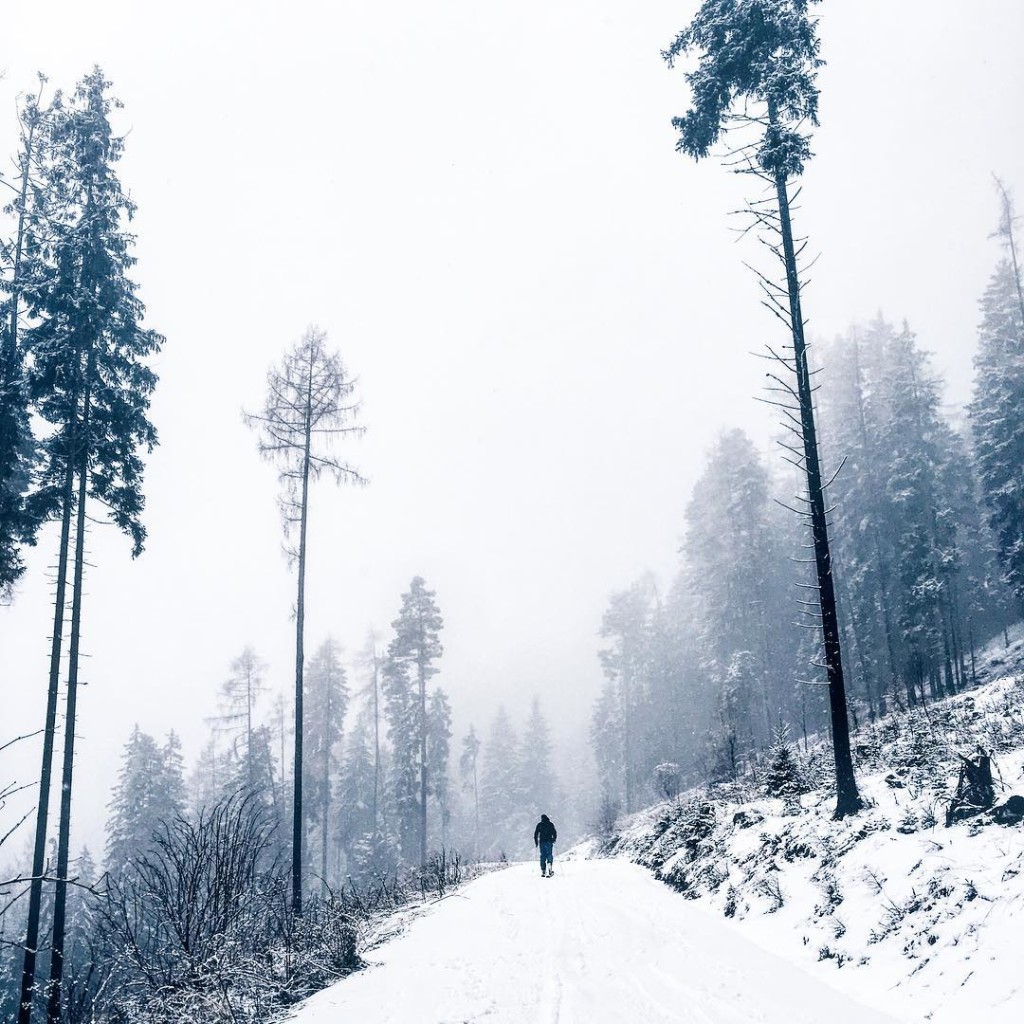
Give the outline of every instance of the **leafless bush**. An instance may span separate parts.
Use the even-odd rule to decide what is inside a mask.
[[[150,852],[129,865],[111,884],[108,898],[100,905],[106,971],[97,1000],[99,1021],[162,1024],[191,1018],[215,1022],[258,1021],[358,967],[354,918],[333,896],[310,900],[301,918],[291,911],[289,877],[272,856],[274,825],[255,797],[239,795],[219,803],[192,822],[182,818],[164,826]]]

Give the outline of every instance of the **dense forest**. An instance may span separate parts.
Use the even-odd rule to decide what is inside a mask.
[[[980,303],[977,351],[973,396],[967,409],[951,410],[943,404],[944,381],[909,324],[891,324],[880,314],[816,350],[820,390],[817,395],[824,463],[838,469],[828,489],[850,713],[853,726],[959,691],[975,682],[975,655],[982,643],[1021,617],[1024,466],[1024,349],[1021,342],[1024,319],[1012,203],[1000,187],[998,239],[1004,249]],[[724,432],[709,453],[687,508],[680,565],[664,593],[651,573],[611,598],[601,626],[605,688],[593,711],[592,734],[605,802],[613,811],[643,807],[669,786],[733,778],[758,764],[780,730],[802,742],[829,729],[806,526],[794,511],[802,481],[794,470],[739,429]]]

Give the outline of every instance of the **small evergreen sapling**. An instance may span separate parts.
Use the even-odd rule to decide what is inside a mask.
[[[765,793],[769,796],[783,799],[787,813],[799,812],[799,796],[809,791],[794,750],[790,743],[788,726],[780,725],[776,730],[774,740],[770,750],[762,781]]]

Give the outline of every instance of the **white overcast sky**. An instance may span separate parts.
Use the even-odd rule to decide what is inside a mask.
[[[596,632],[607,596],[650,567],[667,577],[675,565],[685,505],[706,448],[723,426],[744,425],[766,443],[770,422],[757,402],[764,366],[748,354],[779,334],[741,260],[756,257],[754,242],[736,244],[730,217],[747,184],[711,160],[697,166],[675,152],[670,118],[688,105],[683,72],[667,70],[658,54],[696,10],[696,0],[468,2],[119,2],[9,4],[0,85],[0,154],[16,149],[15,95],[32,87],[37,68],[65,89],[99,62],[125,105],[116,122],[129,136],[120,174],[138,204],[136,277],[152,326],[167,336],[152,413],[162,439],[146,470],[148,551],[132,563],[127,542],[107,526],[93,531],[84,623],[87,689],[80,701],[78,835],[97,843],[121,747],[133,723],[155,734],[177,729],[194,755],[229,662],[249,643],[269,662],[271,683],[289,686],[294,580],[281,554],[274,470],[261,463],[238,410],[260,405],[266,368],[311,322],[323,327],[359,380],[367,435],[349,453],[372,482],[362,491],[321,483],[312,494],[308,644],[333,632],[351,651],[372,624],[385,634],[413,574],[435,587],[446,622],[443,675],[460,719],[485,725],[500,699],[520,718],[536,691],[558,723],[585,725],[599,678]],[[996,259],[994,171],[1023,194],[1024,5],[1014,0],[828,0],[819,7],[823,48],[821,116],[798,224],[822,255],[805,302],[813,334],[827,338],[859,317],[907,318],[949,379],[952,405],[969,395],[978,299]],[[14,605],[0,610],[0,740],[42,724],[56,532],[44,531]],[[38,752],[24,743],[0,764],[4,778],[36,774]]]

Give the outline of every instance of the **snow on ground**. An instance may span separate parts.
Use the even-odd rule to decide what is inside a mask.
[[[870,806],[842,823],[831,820],[835,796],[825,789],[805,796],[796,810],[777,798],[714,799],[696,794],[647,809],[628,820],[609,840],[584,844],[574,855],[612,855],[645,865],[699,908],[743,937],[804,968],[830,984],[910,1024],[1015,1024],[1024,1018],[1024,975],[1020,968],[1020,943],[1024,928],[1024,824],[1001,825],[985,814],[944,827],[944,812],[956,781],[958,753],[971,754],[979,743],[993,753],[999,800],[1024,791],[1024,678],[1002,677],[974,690],[889,719],[857,734],[859,785]]]
[[[365,1024],[624,1024],[870,1024],[892,1024],[896,1019],[870,1009],[755,944],[654,879],[645,870],[621,860],[559,862],[553,879],[542,879],[534,865],[519,865],[481,878],[434,905],[399,937],[369,955],[370,966],[309,999],[289,1020],[294,1024],[332,1024],[353,1020]]]

